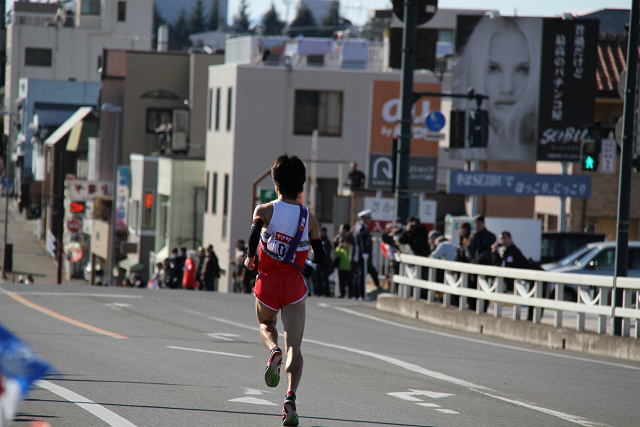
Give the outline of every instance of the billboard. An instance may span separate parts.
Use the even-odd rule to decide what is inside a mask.
[[[595,75],[598,34],[598,20],[518,17],[498,17],[459,15],[457,19],[456,48],[456,66],[454,70],[452,92],[465,94],[471,87],[476,93],[488,96],[481,106],[489,115],[487,147],[471,147],[466,139],[464,148],[450,149],[451,158],[470,160],[521,161],[551,160],[577,161],[584,127],[593,121],[596,88]],[[477,108],[475,100],[454,99],[453,110],[471,111]]]
[[[392,145],[393,139],[398,138],[400,125],[401,113],[400,82],[394,81],[373,81],[373,88],[370,137],[369,149],[368,182],[367,187],[373,189],[390,189],[392,176],[390,167],[385,168],[386,176],[380,175],[379,179],[373,182],[373,175],[377,174],[378,168],[374,163],[377,159],[384,158],[385,163],[391,165]],[[414,184],[420,184],[414,189],[431,191],[435,191],[435,181],[436,171],[431,171],[432,166],[437,168],[437,161],[439,141],[444,139],[444,133],[430,131],[425,124],[425,117],[435,111],[441,111],[441,99],[437,97],[421,97],[414,105],[412,112],[413,121],[411,126],[412,136],[410,147],[411,161],[414,165],[415,173]],[[413,92],[441,92],[441,85],[432,83],[414,83]],[[429,170],[429,176],[418,172],[424,169],[425,165]],[[410,188],[414,188],[410,182]]]

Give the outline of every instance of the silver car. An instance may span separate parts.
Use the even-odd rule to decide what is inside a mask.
[[[585,245],[555,263],[543,264],[542,268],[547,271],[561,272],[583,274],[587,274],[608,275],[613,276],[615,267],[615,262],[616,242],[596,242]],[[640,277],[640,241],[629,242],[628,261],[628,277]],[[564,300],[573,301],[577,301],[577,285],[566,284],[564,287]],[[551,284],[550,289],[550,294],[553,295],[555,284]]]

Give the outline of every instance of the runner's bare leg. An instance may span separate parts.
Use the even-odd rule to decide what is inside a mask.
[[[256,299],[256,312],[259,323],[260,323],[259,330],[261,338],[266,347],[270,350],[277,346],[278,332],[276,327],[278,311],[268,308]]]
[[[303,357],[301,351],[301,345],[304,331],[306,311],[305,300],[292,304],[283,306],[281,310],[281,316],[283,324],[286,349],[286,361],[285,370],[287,375],[288,385],[288,391],[296,392],[301,377],[303,365]]]

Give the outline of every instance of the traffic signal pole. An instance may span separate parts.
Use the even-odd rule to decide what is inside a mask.
[[[401,106],[400,132],[398,138],[398,147],[396,167],[395,198],[395,217],[406,220],[409,212],[409,199],[407,194],[410,150],[413,98],[413,77],[415,61],[416,30],[417,18],[417,0],[405,0],[404,7],[404,22],[402,50]]]
[[[630,13],[629,34],[627,57],[627,64],[626,83],[624,100],[623,133],[620,166],[617,224],[616,252],[615,267],[613,281],[613,299],[612,306],[622,307],[623,299],[623,290],[616,287],[616,277],[626,277],[628,273],[628,253],[631,177],[632,153],[635,114],[637,108],[636,101],[636,87],[638,56],[639,5],[640,0],[633,0]],[[622,336],[622,318],[612,315],[612,334],[618,336]]]

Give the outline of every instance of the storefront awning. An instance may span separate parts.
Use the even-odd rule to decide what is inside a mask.
[[[53,146],[65,136],[70,132],[75,125],[83,120],[93,111],[93,107],[81,107],[70,117],[51,134],[45,141],[45,146]]]
[[[66,151],[79,152],[86,152],[88,148],[87,138],[94,137],[98,135],[98,131],[97,122],[78,121],[72,128],[70,132],[66,147]]]
[[[118,263],[119,267],[129,272],[134,271],[141,271],[144,269],[144,265],[141,263],[136,262],[136,261],[129,258],[125,258]]]

